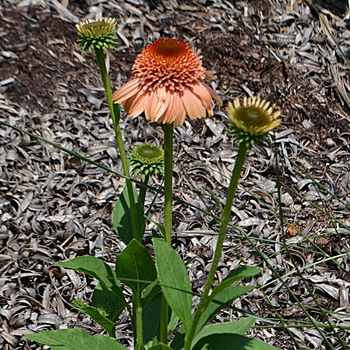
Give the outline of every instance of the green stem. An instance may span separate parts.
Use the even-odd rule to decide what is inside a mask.
[[[172,196],[173,198],[172,180],[173,176],[172,171],[173,162],[172,158],[173,154],[173,124],[163,124],[164,138],[164,164],[165,198],[165,241],[171,245],[172,225]]]
[[[100,49],[95,49],[97,60],[99,66],[101,77],[103,82],[107,100],[115,133],[116,139],[120,154],[120,158],[122,163],[123,170],[126,177],[127,177],[126,182],[128,193],[130,200],[130,207],[134,231],[134,236],[141,244],[142,240],[143,232],[139,228],[135,200],[134,196],[133,185],[130,179],[130,173],[129,166],[123,140],[121,131],[119,123],[120,113],[119,106],[114,104],[112,98],[112,91],[110,83],[105,64],[104,52]]]
[[[171,246],[172,226],[172,199],[173,195],[172,180],[173,176],[172,172],[173,160],[172,158],[173,154],[173,124],[163,124],[164,138],[164,176],[165,186],[164,190],[165,200],[165,241]],[[161,312],[160,335],[160,341],[165,344],[167,344],[168,330],[168,304],[163,293],[162,298]]]
[[[149,178],[150,178],[148,173],[148,175],[144,175],[142,174],[141,178],[141,182],[146,186],[140,186],[140,190],[139,195],[140,202],[143,208],[144,208],[145,200],[147,189]]]
[[[168,316],[169,318],[168,311],[168,304],[164,294],[162,294],[161,305],[161,310],[160,329],[160,342],[164,344],[167,344],[168,342]]]
[[[147,213],[145,213],[145,203],[146,193],[148,188],[148,184],[150,176],[148,175],[142,175],[141,177],[141,181],[139,193],[139,200],[141,204],[142,208],[142,212],[147,216]],[[145,229],[146,221],[142,221],[144,222],[144,224],[143,226],[139,228],[142,233],[142,238],[146,230]]]
[[[142,310],[141,291],[137,291],[133,293],[134,295],[134,305],[135,321],[136,325],[135,330],[136,333],[135,350],[142,350],[144,349],[143,340],[143,327]]]
[[[117,120],[119,116],[116,116],[115,113],[114,104],[112,98],[112,91],[107,71],[106,69],[104,53],[102,49],[95,49],[96,56],[100,71],[101,76],[103,83],[106,95],[106,97],[112,120],[114,128],[115,130],[119,120]]]
[[[209,295],[215,276],[222,252],[223,245],[231,212],[232,203],[235,195],[237,186],[246,156],[247,148],[246,144],[243,141],[240,145],[229,187],[227,194],[227,198],[221,218],[221,224],[218,236],[218,239],[213,259],[211,268],[209,272],[205,287],[196,311],[195,310],[193,321],[190,329],[185,338],[185,350],[191,350],[191,344],[196,333],[197,326],[201,316],[206,309],[209,299]]]

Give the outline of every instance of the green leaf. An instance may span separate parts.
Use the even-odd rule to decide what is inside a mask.
[[[76,300],[72,302],[73,307],[78,310],[84,313],[89,315],[92,319],[105,329],[111,337],[115,337],[115,323],[108,319],[103,313],[104,310],[100,310],[96,307],[87,305],[87,304],[80,300]]]
[[[106,287],[111,289],[115,286],[119,287],[119,283],[115,272],[110,266],[106,264],[101,260],[93,256],[83,256],[62,262],[57,263],[53,266],[59,266],[65,268],[77,270],[82,272],[95,278],[105,285]]]
[[[172,348],[167,345],[163,344],[164,343],[160,343],[156,345],[149,348],[148,350],[173,350]]]
[[[174,332],[175,328],[179,325],[179,321],[180,321],[179,317],[170,309],[169,314],[170,318],[168,324],[168,333],[170,333]]]
[[[177,331],[174,338],[171,342],[171,348],[175,350],[182,350],[184,347],[184,343],[186,332],[186,331],[183,325],[181,325]]]
[[[222,309],[225,308],[225,304],[231,303],[234,300],[244,294],[255,288],[254,286],[232,286],[220,292],[215,296],[214,300],[211,300],[209,304],[201,316],[197,327],[197,331],[201,330],[205,325],[209,321]]]
[[[212,320],[215,315],[222,309],[225,307],[223,304],[227,304],[231,302],[238,297],[255,288],[256,287],[250,286],[234,286],[224,290],[216,296],[215,300],[211,301],[201,316],[197,327],[196,334],[203,328],[208,321]],[[185,330],[183,326],[181,326],[176,333],[175,337],[171,343],[171,347],[175,350],[181,350],[184,346]],[[241,332],[234,332],[237,333]]]
[[[159,283],[156,279],[152,284],[149,285],[142,295],[142,299],[143,305],[145,305],[156,296],[161,293],[161,286],[160,288]]]
[[[132,239],[123,252],[116,257],[116,271],[118,278],[135,292],[142,290],[157,278],[157,273],[152,259],[145,247],[142,246],[136,239]]]
[[[253,339],[237,334],[213,334],[199,340],[193,348],[193,350],[256,350],[278,350],[278,348],[272,346],[260,341]]]
[[[214,299],[216,295],[233,284],[234,283],[238,281],[248,277],[252,277],[260,273],[261,271],[260,269],[253,267],[248,266],[244,266],[234,270],[218,285],[214,288],[210,297],[212,299]]]
[[[151,230],[152,234],[152,238],[161,238],[165,235],[162,236],[154,229]]]
[[[126,305],[126,303],[115,272],[112,268],[101,260],[95,257],[91,256],[85,256],[81,257],[78,257],[74,259],[58,263],[54,265],[66,268],[77,270],[95,278],[108,289],[112,291],[114,295],[110,297],[115,298],[115,303],[119,303],[117,309],[123,309]]]
[[[127,187],[126,185],[115,204],[112,214],[112,221],[114,229],[117,234],[124,243],[127,244],[135,237],[132,221],[132,217],[130,207],[130,200]],[[132,186],[134,194],[134,199],[136,207],[137,215],[139,222],[139,227],[141,230],[144,226],[145,219],[144,218],[143,208],[140,202],[139,197],[133,184]]]
[[[128,349],[125,347],[114,338],[100,335],[95,336],[89,335],[81,329],[76,328],[74,329],[67,329],[41,332],[37,334],[28,334],[23,336],[30,340],[49,346],[53,350],[99,350],[103,349],[124,350]]]
[[[152,284],[145,292],[142,299],[143,303],[143,307],[142,311],[143,317],[143,333],[144,343],[146,344],[156,339],[160,339],[160,331],[161,311],[162,295],[160,286],[157,284]],[[176,327],[178,325],[179,319],[175,313],[169,308],[169,312],[168,314],[169,318],[168,323],[168,333],[171,333]]]
[[[231,333],[243,335],[251,328],[256,319],[247,317],[248,318],[243,318],[233,322],[221,323],[216,323],[205,326],[198,334],[193,340],[192,344],[196,344],[199,340],[213,334],[229,334]]]
[[[98,309],[102,311],[103,309],[103,314],[105,314],[108,319],[115,323],[118,317],[124,309],[125,305],[120,303],[118,299],[115,296],[114,292],[103,285],[103,284],[99,283],[95,288],[92,297],[91,305]]]
[[[161,308],[162,294],[159,292],[158,294],[154,295],[152,299],[148,300],[148,302],[144,305],[142,310],[143,320],[143,340],[145,344],[153,340],[154,338],[159,339],[160,333]]]
[[[152,229],[152,238],[160,238],[165,236],[165,226],[162,224],[158,222],[153,220],[150,218],[148,218],[149,221],[155,224],[158,228],[161,234],[161,235],[154,229]]]
[[[176,252],[172,248],[171,246],[162,239],[153,238],[158,273],[158,277],[161,287],[169,306],[177,315],[183,323],[187,331],[191,321],[192,293],[190,281],[185,267],[183,262]]]

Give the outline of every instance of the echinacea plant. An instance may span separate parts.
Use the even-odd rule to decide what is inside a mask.
[[[204,83],[205,71],[201,61],[189,45],[179,40],[162,38],[148,45],[138,56],[132,68],[132,78],[120,89],[113,94],[113,99],[116,104],[122,102],[125,110],[130,116],[135,117],[144,113],[147,120],[163,124],[164,128],[165,179],[165,239],[169,244],[171,239],[172,205],[172,163],[173,141],[173,123],[178,125],[184,122],[186,115],[191,119],[202,118],[213,115],[212,102],[213,98],[221,104],[221,100],[214,91]]]
[[[132,68],[132,78],[119,90],[112,95],[115,103],[123,102],[124,110],[134,118],[144,112],[147,120],[162,123],[164,132],[165,180],[165,217],[164,238],[167,243],[171,244],[172,226],[172,201],[173,193],[172,189],[173,123],[178,125],[184,122],[186,115],[191,119],[202,118],[213,115],[212,102],[213,98],[221,104],[221,100],[214,91],[204,83],[205,71],[201,61],[189,45],[179,40],[162,38],[148,45],[138,56]],[[166,344],[167,332],[168,305],[163,297],[161,341]]]
[[[120,239],[126,244],[126,248],[116,256],[115,269],[94,256],[80,257],[56,264],[61,267],[78,270],[95,278],[100,283],[95,287],[90,306],[80,300],[71,303],[76,309],[91,316],[110,336],[92,336],[78,329],[55,330],[25,336],[29,339],[46,344],[54,350],[79,349],[127,349],[115,337],[115,325],[121,313],[126,309],[130,314],[130,321],[133,328],[134,349],[166,350],[171,349],[199,350],[204,349],[251,349],[268,350],[277,348],[243,336],[255,322],[251,316],[234,322],[211,324],[215,315],[237,298],[252,290],[254,286],[235,286],[240,280],[255,276],[261,270],[247,266],[231,271],[223,281],[214,287],[213,284],[228,226],[233,201],[247,150],[255,143],[261,140],[281,122],[277,118],[279,114],[267,101],[245,99],[242,106],[237,100],[227,108],[231,131],[240,145],[221,218],[217,244],[205,286],[197,307],[193,310],[193,293],[186,266],[180,257],[171,246],[172,232],[172,206],[173,126],[182,124],[187,116],[191,120],[213,116],[213,99],[221,106],[221,99],[204,81],[206,73],[201,61],[189,45],[179,40],[162,38],[148,45],[138,56],[133,66],[131,80],[112,95],[109,81],[105,67],[103,53],[114,46],[115,22],[112,18],[84,22],[77,26],[80,44],[84,51],[96,52],[127,183],[127,190],[122,192],[115,205],[112,216],[113,226]],[[127,159],[125,153],[119,125],[119,103],[123,103],[125,112],[133,118],[143,114],[148,121],[161,123],[164,134],[164,151],[155,145],[147,144],[135,146]],[[162,171],[164,161],[164,224],[156,223],[160,232],[153,231],[153,245],[155,260],[142,244],[142,239],[148,211],[144,213],[145,191],[151,189],[147,184],[148,178]],[[139,196],[131,182],[129,166],[141,180]],[[124,295],[121,284],[128,287],[133,294],[129,299]]]

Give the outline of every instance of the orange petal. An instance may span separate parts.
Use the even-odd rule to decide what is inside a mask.
[[[145,113],[146,119],[150,120],[151,121],[157,121],[165,111],[167,107],[167,104],[165,100],[160,100],[157,95],[158,95],[156,91],[150,91],[145,97]]]
[[[145,93],[145,92],[141,90],[135,95],[130,98],[123,103],[125,111],[132,117],[135,117],[139,115],[144,111]]]
[[[209,91],[210,90],[212,90],[206,86],[203,82],[196,82],[191,86],[192,88],[193,93],[202,101],[202,103],[208,112],[209,115],[212,115],[212,97]]]
[[[166,109],[162,116],[159,118],[158,122],[165,124],[169,124],[173,122],[172,115],[173,115],[172,110],[173,112],[173,99],[169,92],[169,95],[167,99],[168,104]]]
[[[139,91],[139,80],[137,79],[132,79],[124,85],[118,90],[113,94],[112,99],[115,103],[119,103],[124,101],[128,99],[134,95]]]
[[[201,100],[193,93],[188,89],[187,89],[183,92],[182,101],[184,106],[186,110],[186,112],[188,116],[191,120],[198,118],[205,118],[206,116],[206,110]]]
[[[204,86],[208,91],[211,96],[219,105],[220,106],[222,106],[222,102],[220,98],[210,87],[205,84],[203,84]]]
[[[162,101],[166,101],[168,94],[167,96],[167,92],[166,87],[163,86],[159,88],[156,91],[158,100]]]
[[[182,102],[177,92],[172,92],[168,91],[166,100],[168,103],[166,110],[163,115],[159,118],[158,122],[160,122],[164,124],[170,124],[174,122],[175,120],[176,124],[178,124],[182,121],[183,121],[186,115],[186,112]]]
[[[183,124],[184,121],[186,116],[186,110],[183,103],[181,98],[178,92],[177,92],[173,94],[173,117],[171,121],[172,122],[174,120],[176,125]]]

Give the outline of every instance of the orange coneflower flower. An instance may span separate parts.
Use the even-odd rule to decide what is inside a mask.
[[[138,56],[132,68],[132,79],[112,95],[114,103],[122,102],[127,113],[134,117],[139,116],[143,111],[148,120],[166,124],[183,124],[186,114],[190,119],[201,118],[213,115],[212,98],[221,104],[221,100],[215,92],[204,83],[205,71],[201,61],[189,45],[179,40],[162,38],[148,45]]]

